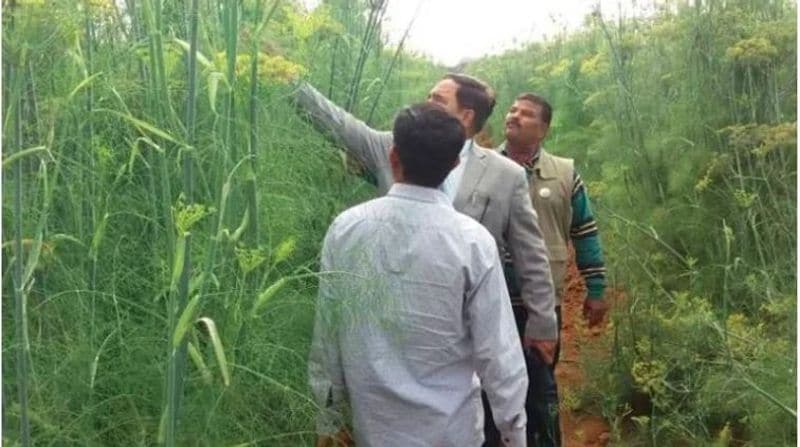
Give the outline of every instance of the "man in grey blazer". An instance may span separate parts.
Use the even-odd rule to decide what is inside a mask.
[[[451,198],[456,209],[480,222],[494,236],[500,253],[510,253],[520,294],[512,299],[512,305],[528,315],[522,335],[524,347],[535,349],[544,361],[552,363],[557,337],[557,326],[554,308],[555,296],[545,244],[528,191],[528,181],[523,168],[495,152],[478,146],[472,139],[481,129],[491,113],[495,103],[493,93],[483,82],[463,74],[448,74],[433,87],[427,99],[439,104],[460,120],[466,131],[467,140],[459,156],[459,164],[447,177],[440,188]],[[295,95],[296,103],[307,112],[316,126],[331,135],[341,143],[348,153],[360,161],[376,177],[379,194],[384,195],[393,183],[389,154],[393,141],[392,132],[375,130],[337,106],[307,83],[301,83]]]

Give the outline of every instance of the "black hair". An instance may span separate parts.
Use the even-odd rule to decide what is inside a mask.
[[[459,120],[448,113],[439,104],[429,103],[421,103],[404,108],[395,118],[393,133],[395,147],[402,165],[405,180],[418,186],[437,187],[442,183],[452,168],[465,142],[465,132]]]
[[[456,93],[456,97],[459,107],[474,110],[475,116],[473,123],[473,129],[474,133],[480,132],[493,110],[496,102],[495,95],[492,89],[482,81],[469,75],[458,73],[448,73],[442,78],[452,80],[458,84],[458,88]]]
[[[539,95],[532,93],[527,92],[519,95],[516,98],[517,101],[521,100],[525,100],[537,105],[541,106],[542,110],[542,120],[549,126],[551,122],[552,114],[552,108],[548,101],[543,97]]]

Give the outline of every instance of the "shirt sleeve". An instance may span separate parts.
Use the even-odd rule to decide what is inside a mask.
[[[316,306],[316,314],[308,365],[308,378],[313,397],[318,409],[316,421],[316,430],[318,434],[334,434],[344,427],[344,418],[346,402],[344,375],[341,361],[335,315],[335,300],[332,296],[335,287],[331,251],[332,227],[325,239],[322,249],[318,300]]]
[[[321,131],[329,134],[343,145],[347,152],[363,163],[368,170],[374,175],[389,166],[388,155],[393,139],[390,132],[382,132],[371,128],[332,102],[309,84],[302,82],[297,88],[294,98],[297,105],[307,112],[313,124]]]
[[[606,286],[606,270],[604,262],[601,243],[596,222],[593,215],[590,202],[586,188],[579,174],[575,170],[571,200],[572,212],[572,218],[570,234],[575,250],[577,267],[586,284],[587,290],[587,297],[591,299],[603,299]]]
[[[525,337],[537,340],[555,340],[559,337],[555,313],[555,294],[544,237],[538,224],[538,217],[532,205],[527,181],[524,170],[520,167],[519,174],[515,180],[513,195],[511,199],[509,223],[506,234],[508,251],[510,252],[514,270],[520,286],[522,300],[528,312],[528,318],[525,330]]]
[[[519,337],[516,332],[513,314],[496,246],[493,240],[486,240],[495,259],[466,295],[467,315],[473,342],[477,373],[491,406],[495,422],[506,445],[525,447],[526,414],[524,408],[528,385],[528,379]]]

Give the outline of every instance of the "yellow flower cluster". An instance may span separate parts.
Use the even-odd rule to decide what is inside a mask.
[[[728,347],[734,357],[739,358],[749,357],[753,354],[754,342],[759,333],[758,328],[752,326],[748,321],[747,317],[740,313],[734,313],[729,316],[726,323],[726,327],[728,334],[727,339]]]
[[[607,72],[609,67],[607,55],[601,52],[599,52],[583,60],[580,67],[580,73],[585,76],[590,77],[596,76]]]
[[[797,126],[795,121],[791,123],[783,123],[770,127],[764,126],[763,140],[760,146],[752,151],[754,154],[762,157],[777,149],[784,148],[796,148],[797,144]]]
[[[570,60],[565,58],[560,60],[555,64],[552,67],[550,71],[550,77],[559,77],[566,73],[571,65]]]
[[[632,366],[631,373],[635,383],[642,391],[650,395],[656,401],[655,397],[662,395],[666,392],[665,379],[667,369],[663,361],[657,360],[651,360],[649,361],[635,361]]]
[[[734,45],[726,50],[726,56],[735,62],[744,65],[761,65],[769,63],[778,56],[778,51],[771,41],[763,37],[754,37],[756,38],[745,39],[738,42]]]
[[[249,249],[236,247],[234,250],[236,258],[240,268],[244,273],[248,273],[252,271],[260,265],[267,259],[262,249]]]
[[[324,4],[309,14],[302,14],[298,13],[288,5],[285,9],[287,19],[286,26],[286,30],[300,40],[306,40],[315,35],[324,38],[343,34],[344,28],[339,22],[332,18],[328,9]]]
[[[302,76],[306,73],[306,69],[300,65],[290,61],[282,56],[278,55],[270,55],[259,51],[257,65],[257,76],[260,81],[264,82],[285,84],[294,80]],[[252,63],[252,56],[248,53],[237,55],[234,67],[234,72],[236,77],[249,77]],[[214,58],[214,64],[217,69],[223,73],[227,72],[227,60],[225,52],[218,52]]]
[[[696,192],[700,193],[708,189],[713,183],[713,178],[723,173],[727,168],[730,162],[730,157],[727,153],[722,155],[714,156],[710,161],[707,166],[704,174],[694,187]]]
[[[297,245],[295,236],[290,236],[279,244],[275,250],[273,256],[274,260],[272,261],[276,264],[286,260],[294,254]]]
[[[259,53],[258,74],[259,78],[269,81],[281,83],[288,83],[304,75],[307,70],[301,65],[294,63],[279,55],[271,56],[264,53]]]
[[[111,2],[113,0],[86,0],[89,7],[93,9],[110,10],[114,7]]]
[[[593,198],[601,198],[607,193],[609,188],[607,183],[600,181],[591,181],[588,186],[588,190],[589,190]]]
[[[182,199],[179,199],[177,205],[172,208],[175,221],[175,224],[178,234],[183,234],[189,231],[193,225],[208,215],[213,214],[216,210],[212,207],[207,207],[201,204],[184,204]]]
[[[751,207],[759,197],[757,193],[750,193],[742,189],[738,189],[734,191],[734,197],[735,201],[739,207],[746,209]]]
[[[796,148],[797,141],[796,134],[797,127],[796,122],[786,122],[774,126],[750,124],[729,126],[720,130],[721,133],[727,133],[729,144],[737,148],[749,150],[754,154],[758,156],[763,157],[778,149],[787,149]]]

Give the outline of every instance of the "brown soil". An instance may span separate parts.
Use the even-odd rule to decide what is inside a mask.
[[[573,409],[565,401],[565,397],[574,396],[584,380],[580,359],[581,349],[586,343],[597,339],[604,333],[607,320],[596,328],[587,328],[582,316],[582,307],[586,289],[572,258],[565,282],[565,290],[562,303],[561,352],[559,362],[556,369],[557,382],[561,401],[561,409],[560,414],[562,430],[562,447],[603,447],[609,445],[610,435],[607,422],[600,416]]]

